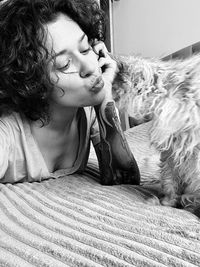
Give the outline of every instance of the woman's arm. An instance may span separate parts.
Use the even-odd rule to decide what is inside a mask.
[[[95,46],[96,52],[102,56],[99,59],[99,65],[102,70],[102,76],[104,80],[105,84],[105,91],[106,91],[104,100],[99,106],[95,106],[95,110],[97,118],[99,124],[100,136],[100,144],[95,145],[95,149],[99,163],[102,184],[108,185],[119,184],[140,184],[140,176],[139,169],[132,153],[127,142],[123,131],[121,125],[117,110],[114,103],[112,96],[112,83],[115,76],[116,71],[117,67],[116,63],[108,54],[104,44],[100,43]]]
[[[0,182],[1,184],[1,180],[4,176],[8,167],[9,156],[10,146],[9,130],[6,124],[0,120]]]
[[[100,135],[100,144],[95,145],[95,149],[99,163],[99,167],[101,176],[101,180],[102,184],[106,185],[121,184],[140,184],[140,175],[138,167],[133,155],[126,140],[123,130],[122,130],[120,121],[113,100],[106,103],[103,111],[100,105],[95,107],[97,118],[99,123]]]

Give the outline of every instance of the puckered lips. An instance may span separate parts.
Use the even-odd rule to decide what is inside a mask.
[[[104,82],[102,78],[100,77],[98,78],[97,78],[92,87],[90,90],[90,91],[94,93],[98,93],[104,86]]]

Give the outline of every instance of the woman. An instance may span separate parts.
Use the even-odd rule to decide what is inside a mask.
[[[132,183],[139,184],[139,172],[135,161],[125,141],[114,105],[111,92],[112,84],[116,71],[116,64],[109,56],[102,41],[104,25],[103,14],[95,1],[85,0],[6,0],[0,7],[0,113],[1,117],[0,124],[0,182],[5,183],[9,182],[38,181],[51,177],[58,177],[76,172],[83,171],[87,163],[89,153],[90,141],[92,139],[99,161],[99,165],[103,184]],[[100,125],[100,135],[98,125]]]

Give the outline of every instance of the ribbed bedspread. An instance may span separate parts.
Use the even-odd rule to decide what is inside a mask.
[[[13,185],[0,185],[0,266],[12,267],[16,266],[23,267],[36,266],[40,267],[89,266],[124,266],[147,266],[151,267],[158,266],[188,267],[200,266],[200,220],[189,212],[172,208],[160,206],[158,199],[151,193],[159,191],[159,185],[153,178],[149,187],[146,182],[148,178],[148,171],[142,169],[142,174],[145,178],[142,186],[125,185],[113,186],[102,186],[98,181],[97,167],[93,159],[89,163],[88,170],[82,175],[72,175],[56,180],[52,179],[37,183],[25,183]],[[136,152],[140,167],[153,162],[145,158],[140,158]],[[131,132],[128,132],[129,142],[132,142]]]

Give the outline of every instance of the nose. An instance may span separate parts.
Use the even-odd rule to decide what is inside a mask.
[[[86,78],[93,74],[96,70],[96,66],[95,62],[90,60],[86,57],[84,57],[80,62],[80,75],[82,78]]]

